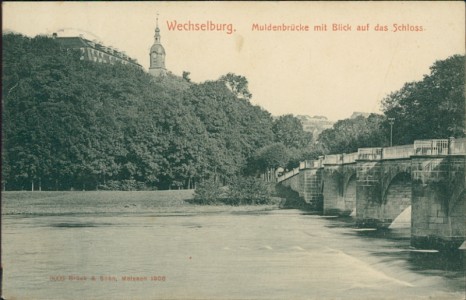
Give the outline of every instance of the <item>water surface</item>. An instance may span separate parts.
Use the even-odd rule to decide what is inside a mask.
[[[97,194],[89,194],[89,203],[76,202],[66,194],[60,196],[17,200],[4,199],[3,224],[4,296],[8,299],[465,299],[464,257],[457,253],[419,252],[409,247],[409,229],[401,228],[381,231],[354,229],[352,220],[309,215],[297,210],[191,206],[180,200],[157,203],[158,199],[135,197],[127,194],[107,200],[98,199]],[[132,276],[131,282],[122,278]]]

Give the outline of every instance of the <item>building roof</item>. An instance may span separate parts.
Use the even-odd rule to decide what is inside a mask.
[[[90,47],[118,58],[127,61],[140,67],[142,67],[137,61],[137,60],[130,57],[123,52],[109,48],[94,41],[90,41],[80,36],[81,37],[54,37],[63,47],[72,49]],[[163,49],[163,53],[165,53],[164,51]],[[159,53],[161,52],[156,52]]]
[[[78,37],[57,37],[56,39],[58,40],[61,45],[67,48],[74,48],[89,47],[89,46],[82,38]]]
[[[358,117],[361,116],[365,118],[367,118],[370,114],[371,113],[361,112],[353,112],[353,113],[350,117],[350,119],[353,119]]]

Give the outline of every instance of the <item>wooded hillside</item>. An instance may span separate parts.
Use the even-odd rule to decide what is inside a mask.
[[[274,123],[268,112],[250,103],[246,77],[230,74],[223,76],[217,80],[196,84],[182,78],[171,75],[158,79],[133,66],[101,64],[79,60],[79,53],[61,48],[55,40],[41,36],[30,38],[14,34],[7,34],[3,36],[2,135],[2,179],[8,189],[30,189],[34,185],[44,190],[91,189],[133,189],[191,187],[202,179],[214,178],[221,181],[243,173],[246,168],[250,174],[258,174],[260,168],[245,165],[259,149],[275,142]]]

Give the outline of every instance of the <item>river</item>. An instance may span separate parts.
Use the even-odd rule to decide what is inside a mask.
[[[49,197],[3,197],[2,242],[4,277],[3,294],[7,300],[16,299],[465,299],[465,280],[464,253],[440,253],[433,251],[418,251],[409,247],[409,228],[399,228],[388,230],[362,230],[354,227],[352,218],[334,218],[308,214],[302,211],[267,208],[202,207],[188,204],[170,205],[151,205],[158,200],[140,200],[128,193],[99,202],[90,194],[88,203],[76,202],[66,194]]]

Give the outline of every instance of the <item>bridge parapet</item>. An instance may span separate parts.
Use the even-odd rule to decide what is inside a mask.
[[[413,155],[414,155],[414,146],[412,143],[411,145],[407,145],[391,147],[383,148],[382,157],[384,159],[395,159],[408,158]]]
[[[323,157],[320,158],[316,160],[307,160],[300,162],[299,170],[308,169],[315,169],[322,168],[323,166]]]
[[[284,174],[277,179],[278,183],[298,174],[299,170],[323,168],[326,165],[339,165],[355,163],[357,160],[372,161],[399,159],[409,158],[412,156],[427,156],[460,155],[466,155],[466,138],[461,138],[457,139],[452,138],[448,139],[415,140],[414,144],[390,147],[359,148],[358,152],[346,154],[334,154],[322,156],[315,160],[308,160],[300,162],[299,167]]]
[[[299,163],[299,168],[300,170],[309,169],[314,169],[321,168],[321,161],[317,159],[315,160],[306,160]]]
[[[325,155],[324,162],[325,165],[330,165],[341,164],[342,158],[342,154],[334,154],[330,155]]]
[[[461,154],[465,155],[466,153],[466,138],[461,138],[459,139],[451,139],[450,142],[450,153],[456,155]]]
[[[355,163],[358,158],[358,153],[356,152],[347,154],[345,153],[341,154],[325,155],[323,162],[324,165],[337,165]]]
[[[354,152],[354,153],[345,154],[345,152],[342,156],[342,163],[344,164],[355,163],[358,158],[358,152]]]
[[[414,143],[414,155],[448,155],[449,153],[449,140],[447,139],[433,139],[429,140],[416,140]]]
[[[382,158],[382,152],[383,148],[382,147],[378,147],[376,148],[359,148],[358,151],[358,160],[381,160]]]
[[[277,178],[277,182],[281,182],[294,176],[298,174],[299,174],[299,168],[296,168],[292,170],[288,172],[287,172],[281,176]]]

